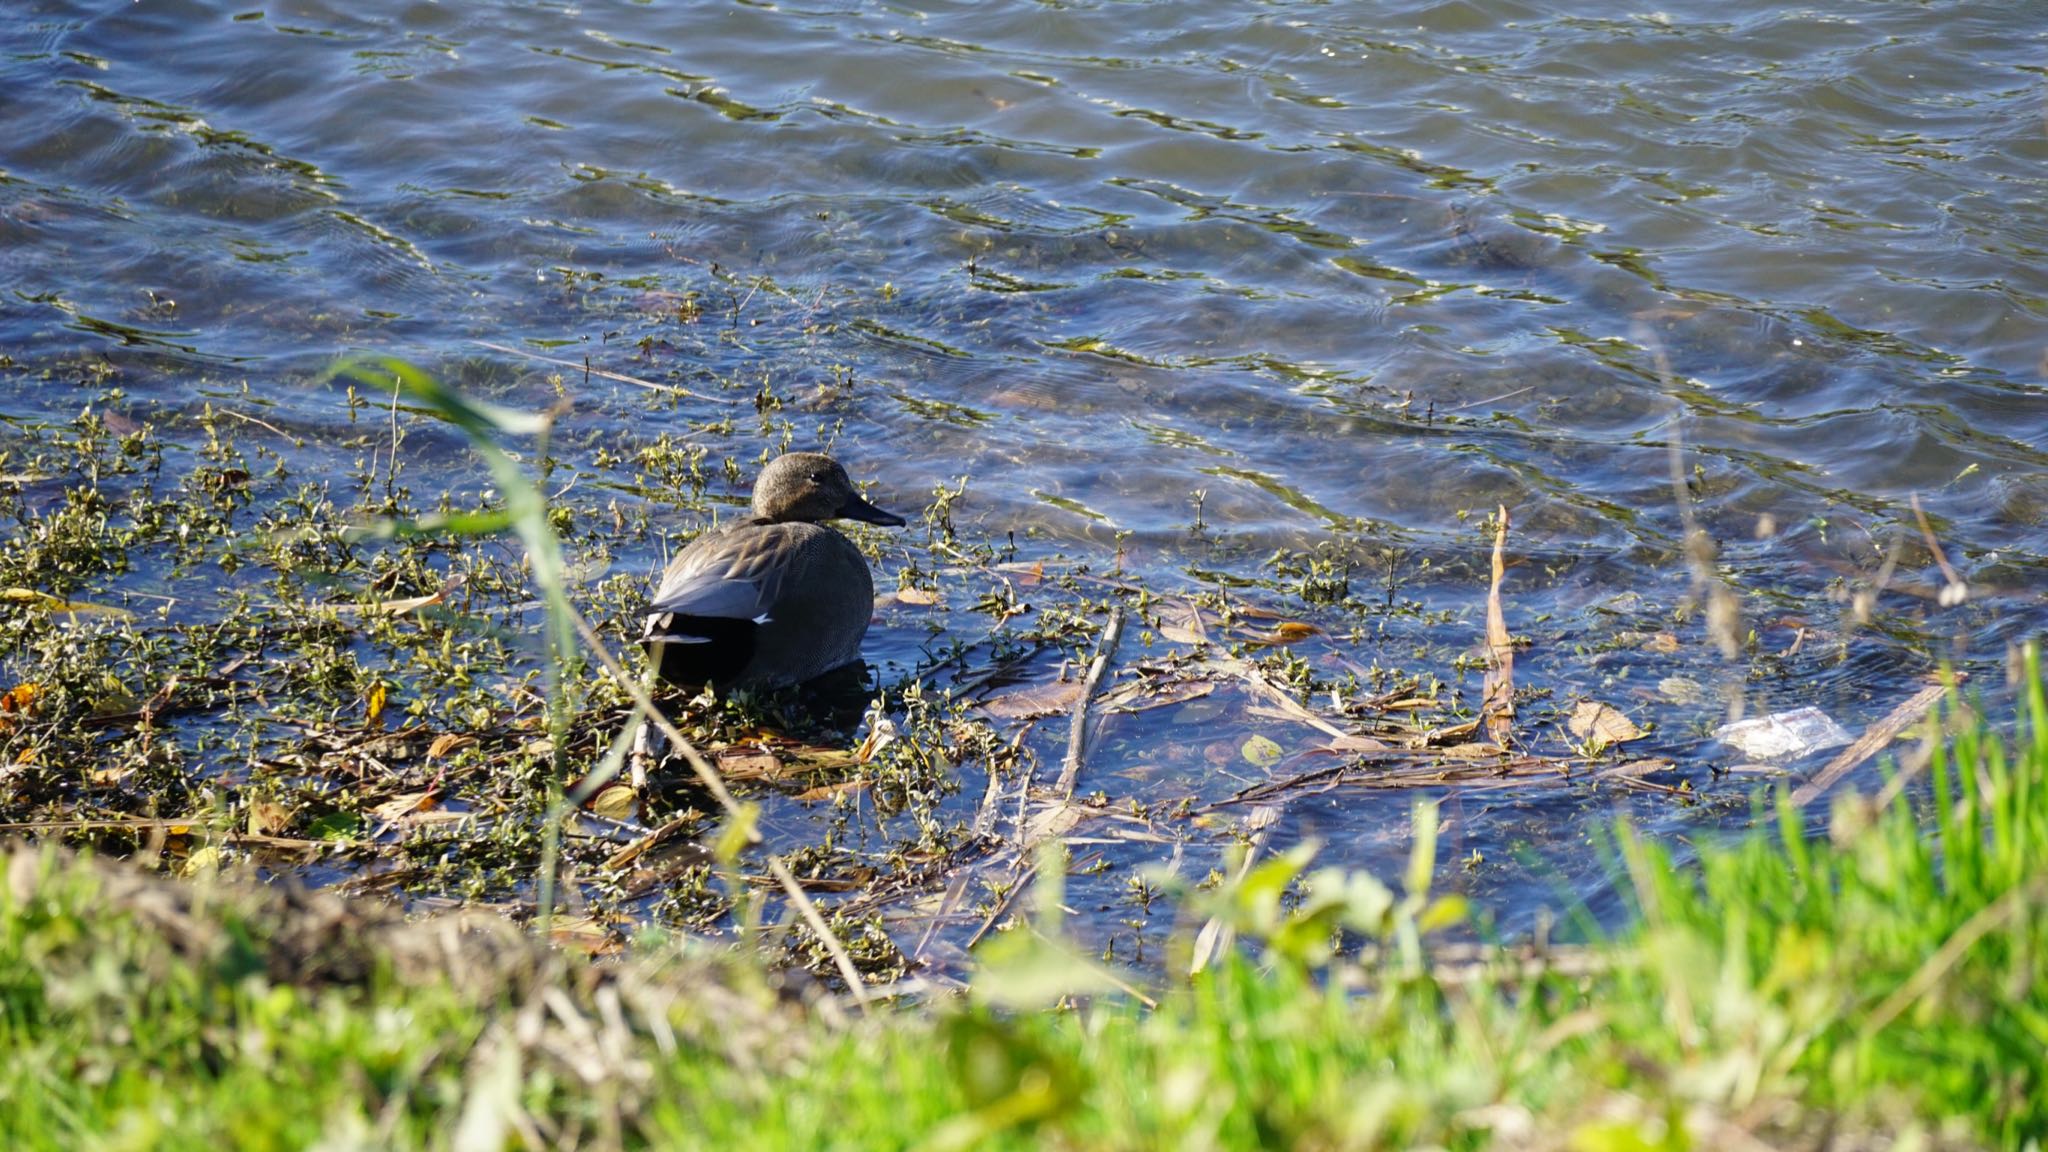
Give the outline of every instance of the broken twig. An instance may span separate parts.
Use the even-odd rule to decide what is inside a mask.
[[[1803,807],[1829,789],[1853,769],[1868,759],[1922,717],[1951,686],[1943,683],[1928,684],[1899,705],[1889,714],[1866,730],[1860,737],[1835,756],[1810,779],[1793,792],[1791,799],[1794,806]],[[1967,678],[1959,672],[1955,682]]]
[[[1119,644],[1125,618],[1124,608],[1120,605],[1113,608],[1098,645],[1096,654],[1083,681],[1081,693],[1074,705],[1067,751],[1056,787],[1063,801],[1072,797],[1079,775],[1085,750],[1089,706]]]

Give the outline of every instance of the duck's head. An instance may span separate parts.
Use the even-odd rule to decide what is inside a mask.
[[[824,454],[799,452],[786,454],[772,461],[758,477],[752,496],[753,517],[767,522],[824,521],[839,518],[853,519],[884,526],[902,526],[906,521],[867,502],[855,489],[843,466]]]

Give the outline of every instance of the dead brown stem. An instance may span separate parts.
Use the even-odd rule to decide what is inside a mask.
[[[1485,678],[1481,713],[1491,741],[1505,749],[1513,733],[1514,703],[1514,656],[1511,637],[1505,623],[1501,594],[1505,568],[1504,553],[1511,518],[1504,504],[1497,509],[1497,528],[1491,563],[1491,580],[1487,604],[1487,641],[1491,662]]]

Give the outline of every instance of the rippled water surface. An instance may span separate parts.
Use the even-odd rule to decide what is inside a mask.
[[[321,374],[342,353],[392,351],[522,409],[565,400],[563,468],[609,498],[663,510],[664,494],[625,482],[601,460],[668,431],[737,461],[741,483],[780,439],[832,446],[884,505],[912,512],[966,479],[950,517],[961,537],[1182,595],[1221,588],[1253,611],[1323,629],[1291,650],[1323,676],[1395,666],[1478,696],[1493,508],[1513,513],[1505,596],[1531,750],[1566,750],[1555,715],[1588,696],[1657,726],[1643,748],[1674,763],[1654,779],[1710,802],[1590,785],[1445,789],[1450,875],[1513,926],[1562,876],[1598,904],[1600,866],[1576,847],[1620,809],[1678,833],[1742,822],[1754,783],[1706,733],[1729,714],[1817,705],[1853,732],[1890,710],[1942,658],[2001,680],[2007,643],[2038,629],[2048,528],[2047,25],[2021,0],[1832,3],[1451,1],[1423,3],[309,3],[9,0],[0,55],[0,404],[17,430],[98,404],[192,442],[202,406],[229,404],[295,437],[299,471],[339,468],[362,454],[346,393]],[[1111,718],[1100,733],[1083,792],[1212,800],[1303,764],[1236,755],[1252,733],[1295,755],[1316,733],[1227,691],[1191,705]],[[1276,836],[1322,838],[1338,861],[1397,871],[1413,792],[1345,788],[1289,801]],[[867,646],[887,681],[989,631],[964,578],[930,603],[885,606]],[[1686,514],[1713,536],[1745,650],[1723,656],[1682,546]],[[483,484],[451,433],[423,425],[406,441],[416,486]],[[1971,598],[1939,606],[1940,572],[1909,502],[1916,496]],[[1348,577],[1346,603],[1303,585],[1304,556]],[[610,559],[617,570],[651,571],[662,544],[631,540]],[[703,395],[678,399],[580,370],[584,364]],[[1055,762],[1065,726],[1031,738]],[[1883,580],[1866,621],[1851,599]],[[1133,862],[1182,849],[1121,845]],[[1134,629],[1122,667],[1147,658]]]

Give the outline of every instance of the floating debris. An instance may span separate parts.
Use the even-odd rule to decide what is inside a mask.
[[[1850,743],[1854,736],[1817,708],[1806,707],[1724,725],[1713,731],[1714,738],[1736,749],[1748,758],[1765,761],[1789,759]]]

